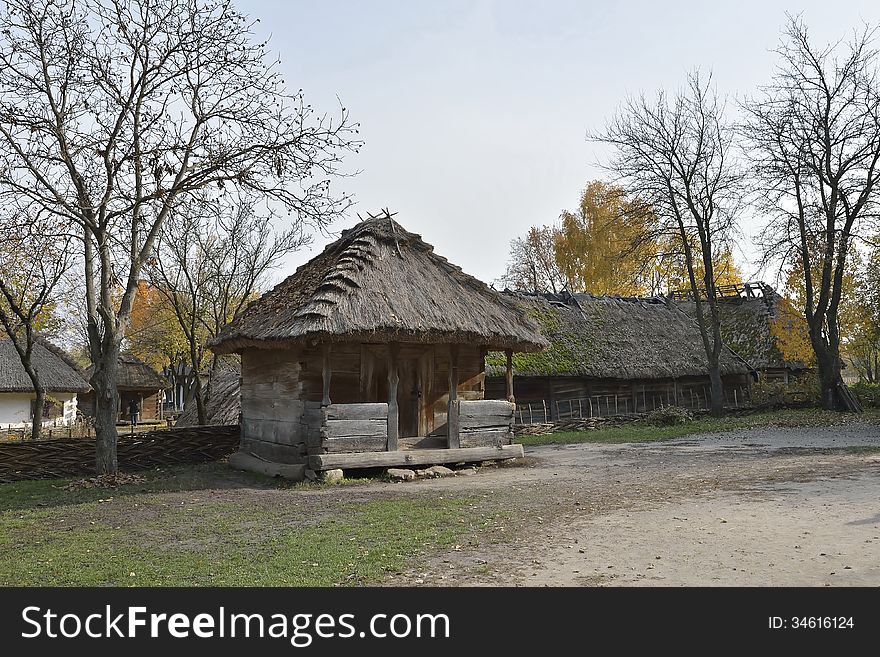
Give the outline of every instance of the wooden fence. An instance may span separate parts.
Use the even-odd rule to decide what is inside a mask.
[[[677,400],[672,399],[668,391],[666,395],[641,393],[635,396],[606,394],[587,397],[560,399],[553,401],[541,400],[516,404],[515,423],[521,425],[535,424],[539,425],[567,420],[575,420],[604,417],[623,416],[630,416],[668,406],[678,406],[696,412],[708,409],[711,395],[708,387],[693,387],[682,389]],[[735,388],[725,388],[724,393],[724,405],[728,408],[738,408],[751,405],[750,391],[746,386]]]
[[[164,466],[214,461],[229,455],[237,449],[240,437],[240,426],[232,425],[182,428],[129,435],[121,434],[118,441],[117,452],[119,471],[136,470]],[[0,482],[75,476],[95,475],[95,441],[86,439],[58,439],[0,443]]]

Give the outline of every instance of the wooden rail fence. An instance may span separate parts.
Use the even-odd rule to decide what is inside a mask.
[[[220,426],[192,427],[119,436],[117,451],[119,471],[134,470],[173,465],[214,461],[229,455],[238,448],[241,428],[237,425]],[[87,439],[56,439],[46,440],[0,443],[0,482],[91,475],[95,475],[95,441]]]

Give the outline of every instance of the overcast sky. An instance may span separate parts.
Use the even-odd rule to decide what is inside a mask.
[[[336,183],[357,198],[349,218],[332,226],[336,232],[357,222],[355,211],[364,214],[388,207],[406,229],[421,234],[441,254],[487,283],[502,275],[510,241],[533,225],[553,223],[563,209],[574,208],[586,181],[604,177],[599,165],[608,154],[584,138],[588,130],[600,129],[626,94],[678,88],[689,68],[711,70],[720,93],[738,98],[770,79],[785,12],[802,13],[818,44],[846,37],[864,21],[880,23],[880,2],[867,0],[853,2],[746,0],[735,2],[592,2],[569,0],[519,1],[511,0],[359,1],[238,0],[237,5],[271,35],[270,50],[279,55],[289,88],[303,88],[308,103],[331,112],[337,109],[337,95],[360,125],[365,147],[347,160],[346,167],[361,174]],[[275,279],[286,276],[330,241],[317,236],[314,248],[295,255]],[[760,229],[759,220],[748,220],[747,235]],[[752,251],[746,242],[743,253],[746,259]],[[745,261],[746,275],[754,275]]]

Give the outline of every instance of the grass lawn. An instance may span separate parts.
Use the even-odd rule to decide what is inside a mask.
[[[860,416],[810,408],[806,409],[788,409],[741,416],[714,418],[705,417],[681,424],[670,426],[656,426],[643,423],[634,423],[618,427],[610,427],[586,431],[564,431],[538,435],[517,436],[516,442],[526,445],[591,443],[617,443],[662,441],[689,435],[755,427],[778,426],[789,427],[828,426],[855,421],[880,423],[880,409],[869,408]]]
[[[150,475],[148,482],[111,489],[62,490],[66,480],[17,482],[0,486],[0,585],[46,585],[199,586],[203,585],[304,586],[354,585],[377,582],[420,553],[449,546],[497,525],[502,516],[479,506],[482,502],[464,497],[397,497],[351,502],[322,486],[285,485],[266,478],[231,472],[226,465],[184,467]]]

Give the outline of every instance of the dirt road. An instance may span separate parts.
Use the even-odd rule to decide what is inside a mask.
[[[700,585],[788,586],[880,585],[880,426],[852,422],[839,427],[749,429],[659,443],[528,447],[525,465],[481,470],[476,476],[398,484],[402,492],[441,494],[467,491],[510,507],[509,523],[482,537],[426,560],[387,582],[392,585],[659,586]]]

